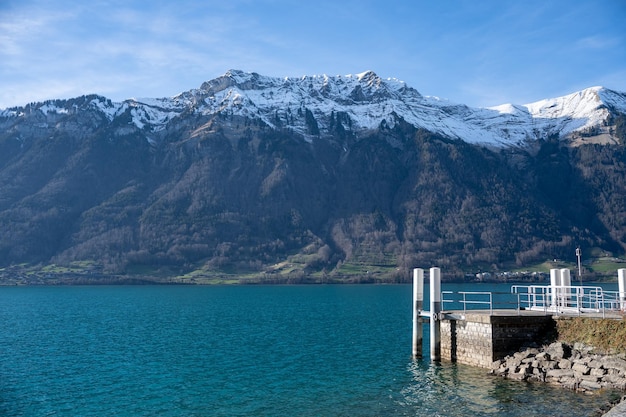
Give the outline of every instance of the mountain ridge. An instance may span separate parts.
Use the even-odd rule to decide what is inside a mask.
[[[349,124],[342,127],[358,134],[376,129],[383,125],[392,128],[400,120],[443,136],[481,145],[500,147],[521,146],[528,142],[553,136],[569,137],[575,145],[585,141],[600,143],[616,143],[611,120],[615,114],[626,112],[626,94],[599,87],[592,87],[561,97],[542,100],[524,105],[508,104],[483,108],[473,108],[434,97],[424,96],[402,81],[392,78],[384,80],[372,71],[342,76],[304,76],[300,78],[283,78],[263,76],[253,72],[229,70],[222,76],[203,83],[200,88],[187,91],[170,98],[153,98],[129,99],[117,104],[99,95],[91,102],[111,120],[129,110],[134,124],[140,129],[146,129],[154,133],[161,131],[169,121],[190,111],[208,115],[227,113],[260,120],[271,128],[289,128],[308,137],[332,134],[333,127],[330,115],[334,113],[346,114]],[[66,112],[70,109],[50,107],[51,100],[43,103],[32,103],[45,113],[56,111]],[[0,111],[0,117],[18,116],[20,107]],[[306,118],[293,116],[307,111],[318,127],[312,129]]]

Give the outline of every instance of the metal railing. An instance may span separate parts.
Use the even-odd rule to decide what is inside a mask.
[[[458,310],[462,309],[464,313],[470,310],[489,310],[491,315],[494,309],[515,309],[520,315],[522,310],[542,311],[546,314],[555,314],[580,315],[584,313],[590,313],[601,314],[603,318],[607,312],[613,312],[626,311],[626,300],[623,293],[621,300],[619,291],[604,291],[601,287],[585,286],[560,286],[522,285],[511,285],[511,292],[507,293],[480,291],[442,291],[442,310]]]
[[[607,312],[615,312],[625,308],[626,304],[619,296],[619,292],[604,290],[600,287],[584,286],[544,286],[532,285],[528,286],[514,285],[511,289],[512,293],[517,295],[519,309],[525,309],[537,311],[542,311],[546,313],[565,314],[599,313],[604,317]]]
[[[493,313],[494,308],[515,308],[516,303],[510,299],[512,294],[508,293],[477,291],[460,291],[456,292],[450,291],[442,291],[442,309],[455,309],[460,303],[464,313],[470,310],[489,310],[490,314]],[[456,294],[460,298],[454,298]]]

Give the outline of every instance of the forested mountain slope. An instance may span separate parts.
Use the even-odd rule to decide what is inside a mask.
[[[349,279],[367,274],[382,279],[407,280],[411,267],[436,265],[460,275],[473,268],[499,268],[570,256],[578,245],[623,254],[626,249],[626,165],[624,95],[599,88],[541,104],[518,106],[499,110],[475,109],[427,98],[400,82],[380,80],[371,72],[352,77],[287,81],[238,72],[230,73],[171,99],[111,101],[96,95],[34,104],[0,111],[0,268],[21,265],[84,265],[103,274],[171,274],[204,277],[246,274],[268,281]],[[544,117],[523,135],[522,118]],[[575,97],[580,97],[577,106],[565,108]],[[459,136],[469,131],[468,141]]]

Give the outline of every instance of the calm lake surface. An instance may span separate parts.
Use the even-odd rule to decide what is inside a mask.
[[[183,286],[55,287],[0,287],[0,416],[476,416],[590,416],[616,395],[609,393],[585,395],[540,384],[527,384],[489,376],[486,370],[459,365],[431,363],[428,358],[411,361],[411,285],[332,286],[250,286],[187,287]],[[509,287],[484,285],[470,287],[478,291],[507,291]],[[469,290],[467,286],[442,284],[442,290]]]

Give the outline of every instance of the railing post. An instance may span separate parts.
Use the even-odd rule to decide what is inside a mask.
[[[424,290],[424,270],[420,268],[415,268],[413,271],[413,326],[412,349],[412,358],[422,358],[422,342],[423,336],[422,329],[421,312],[423,308]]]
[[[618,269],[618,285],[619,297],[618,295],[621,310],[626,310],[626,269]]]
[[[439,314],[441,310],[441,285],[440,268],[434,267],[430,269],[430,351],[431,361],[440,361],[441,352],[440,331],[440,325]]]

